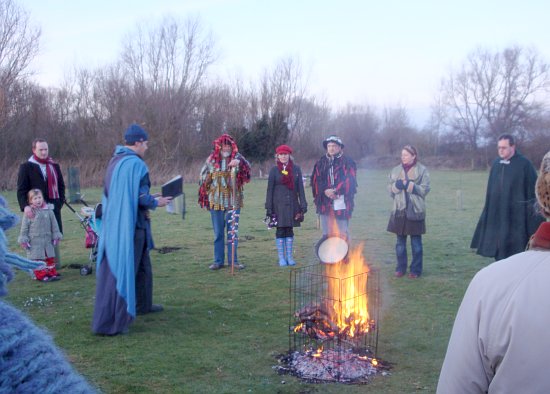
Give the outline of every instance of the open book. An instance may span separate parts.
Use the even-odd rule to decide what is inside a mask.
[[[174,198],[179,196],[183,194],[183,179],[181,175],[178,175],[167,182],[161,186],[161,193],[163,197],[170,197]]]

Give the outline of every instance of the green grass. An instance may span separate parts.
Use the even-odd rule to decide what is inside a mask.
[[[95,275],[82,277],[76,269],[62,268],[63,281],[42,284],[32,281],[25,273],[19,273],[11,285],[7,300],[31,316],[35,322],[49,330],[79,371],[106,393],[325,393],[348,392],[400,393],[435,392],[439,372],[456,311],[469,280],[480,269],[491,262],[474,254],[468,246],[483,203],[487,174],[480,172],[458,172],[432,171],[432,190],[428,196],[427,233],[424,237],[424,276],[418,280],[392,277],[395,266],[394,235],[385,231],[392,202],[386,191],[387,171],[362,171],[358,175],[359,188],[351,230],[354,245],[363,242],[366,259],[381,270],[382,303],[378,352],[379,357],[395,364],[390,376],[378,376],[367,386],[304,383],[294,377],[277,375],[272,367],[277,364],[275,356],[288,350],[289,270],[278,267],[273,232],[267,230],[262,222],[266,181],[257,179],[246,187],[245,205],[241,214],[239,255],[248,268],[231,276],[228,269],[212,272],[207,268],[212,259],[212,233],[209,213],[200,210],[195,202],[196,185],[185,185],[188,213],[185,221],[160,209],[152,215],[156,247],[175,246],[183,248],[168,254],[152,253],[155,302],[166,306],[163,313],[138,317],[127,336],[99,337],[90,334],[90,324],[94,301]],[[84,234],[75,215],[63,208],[65,238],[61,244],[63,265],[87,262],[87,251],[84,247]],[[301,228],[296,229],[296,259],[301,266],[316,263],[314,245],[320,235],[309,187],[306,191],[310,204],[310,210]],[[99,201],[100,189],[86,190],[86,198],[91,201]],[[15,251],[17,231],[9,231],[10,244]],[[15,193],[6,193],[12,209],[16,208]],[[462,191],[463,208],[459,209],[457,202],[457,189]]]

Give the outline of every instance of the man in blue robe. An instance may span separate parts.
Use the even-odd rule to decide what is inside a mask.
[[[102,202],[102,224],[97,259],[97,280],[95,306],[91,330],[96,334],[105,335],[115,335],[128,332],[128,328],[138,314],[163,311],[163,306],[152,304],[152,271],[149,250],[154,247],[148,211],[165,205],[172,199],[168,197],[157,197],[150,194],[150,184],[148,168],[143,159],[145,153],[148,148],[148,133],[137,124],[133,124],[125,131],[125,146],[117,146],[108,166],[104,180],[104,188]]]

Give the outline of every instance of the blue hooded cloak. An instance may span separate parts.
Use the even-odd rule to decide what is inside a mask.
[[[127,331],[129,325],[135,318],[136,312],[134,249],[134,237],[137,219],[140,182],[142,178],[148,174],[148,168],[144,161],[131,149],[118,145],[107,169],[104,182],[104,191],[102,199],[102,222],[98,248],[96,276],[97,277],[96,298],[92,327],[92,331],[97,334],[113,335]]]

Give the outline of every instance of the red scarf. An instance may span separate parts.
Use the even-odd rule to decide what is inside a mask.
[[[39,163],[46,166],[46,172],[48,192],[48,197],[50,200],[55,199],[59,199],[60,197],[58,187],[58,183],[57,174],[55,170],[53,158],[49,157],[46,159],[41,159],[37,157],[37,156],[33,154],[34,160]]]
[[[538,248],[545,249],[550,249],[550,222],[543,222],[531,238],[529,242],[528,249]]]
[[[280,171],[281,171],[282,179],[282,183],[290,190],[294,190],[293,171],[293,164],[291,159],[289,157],[289,159],[288,163],[284,164],[277,160],[277,166]]]
[[[402,166],[406,174],[415,164],[416,166],[416,157],[411,164],[406,164],[402,163]]]

